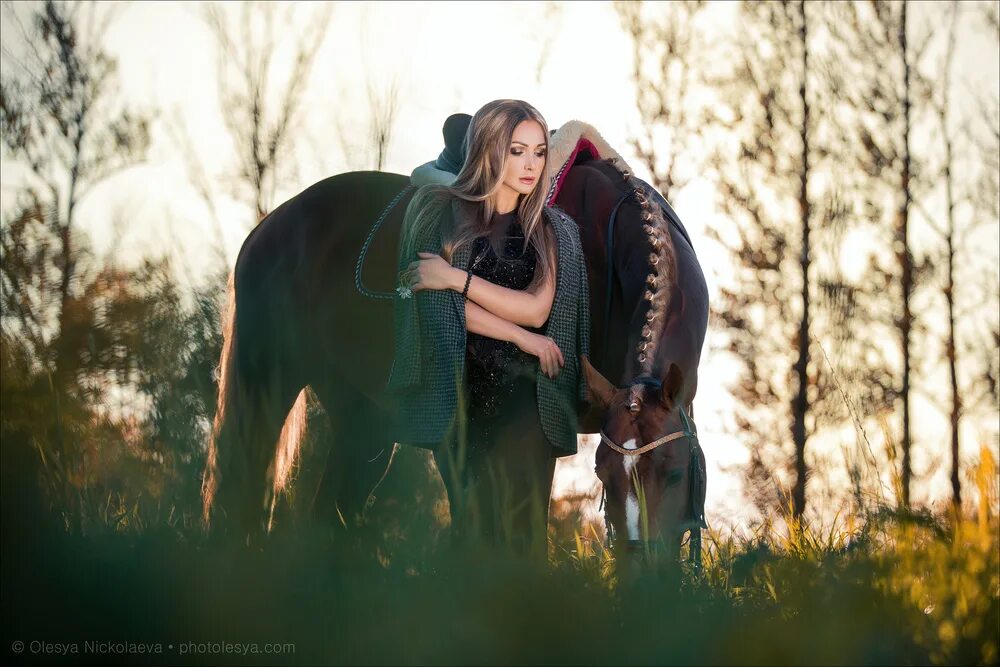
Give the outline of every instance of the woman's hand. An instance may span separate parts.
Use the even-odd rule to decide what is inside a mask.
[[[443,257],[434,253],[424,252],[417,252],[421,259],[411,262],[404,271],[402,277],[402,284],[409,287],[414,292],[424,289],[454,289],[458,280],[464,281],[457,289],[461,290],[464,286],[465,273],[456,267],[451,266]]]
[[[550,378],[555,378],[564,363],[563,355],[553,338],[527,331],[523,332],[514,343],[524,352],[538,357],[542,371]]]

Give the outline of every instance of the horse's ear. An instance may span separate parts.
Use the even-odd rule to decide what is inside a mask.
[[[683,377],[680,369],[677,364],[671,363],[671,366],[662,385],[662,393],[661,400],[664,406],[671,409],[676,403],[677,398],[683,384]]]
[[[607,409],[611,401],[616,389],[605,377],[590,364],[587,355],[581,355],[580,359],[585,380],[587,399],[590,404],[601,409]]]

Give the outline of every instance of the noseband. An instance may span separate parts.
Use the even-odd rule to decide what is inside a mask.
[[[636,449],[626,449],[618,445],[601,429],[600,433],[602,441],[615,451],[626,456],[638,456],[671,441],[686,437],[691,439],[692,453],[696,453],[698,449],[697,434],[683,407],[678,406],[682,424],[682,430],[661,437]],[[635,378],[627,387],[633,387],[640,384],[654,387],[658,389],[662,388],[662,382],[657,378],[646,375]],[[638,412],[638,402],[634,400],[628,405],[631,412]]]
[[[603,442],[616,452],[626,456],[637,456],[652,450],[668,442],[684,437],[695,437],[687,429],[669,434],[651,442],[639,448],[630,450],[622,448],[616,444],[601,430],[600,434]],[[681,408],[682,414],[684,410]]]

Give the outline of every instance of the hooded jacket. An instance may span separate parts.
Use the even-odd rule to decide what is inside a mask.
[[[409,298],[394,297],[394,357],[385,391],[397,401],[393,427],[395,442],[432,449],[445,445],[457,446],[460,427],[465,418],[458,405],[465,374],[466,326],[464,297],[454,290],[418,290]],[[590,323],[589,294],[585,261],[576,222],[557,208],[545,207],[543,216],[555,233],[557,252],[556,289],[544,334],[552,338],[561,350],[565,364],[554,378],[547,377],[540,368],[537,372],[537,404],[543,429],[554,449],[555,457],[577,453],[577,418],[586,412],[585,385],[579,355],[589,354]],[[443,230],[448,230],[464,216],[474,215],[472,207],[457,199],[435,203],[432,197],[428,205],[437,207],[436,224],[428,225],[416,240],[415,251],[440,253],[443,246]],[[405,212],[401,241],[416,217],[415,203],[423,199],[419,190]],[[471,252],[471,244],[466,244],[453,255],[452,265],[466,269]],[[397,277],[416,256],[404,256],[401,242],[397,269]]]

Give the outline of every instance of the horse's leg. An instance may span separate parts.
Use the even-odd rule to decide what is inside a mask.
[[[328,376],[314,382],[312,386],[330,419],[331,435],[321,480],[316,484],[311,504],[316,515],[333,523],[354,522],[363,512],[369,498],[386,473],[397,448],[388,430],[389,421],[371,400],[345,383]]]
[[[435,464],[444,485],[449,505],[450,524],[449,533],[452,547],[457,547],[465,543],[470,538],[471,522],[469,516],[470,493],[469,474],[469,462],[465,455],[465,449],[460,447],[443,447],[433,451]]]

